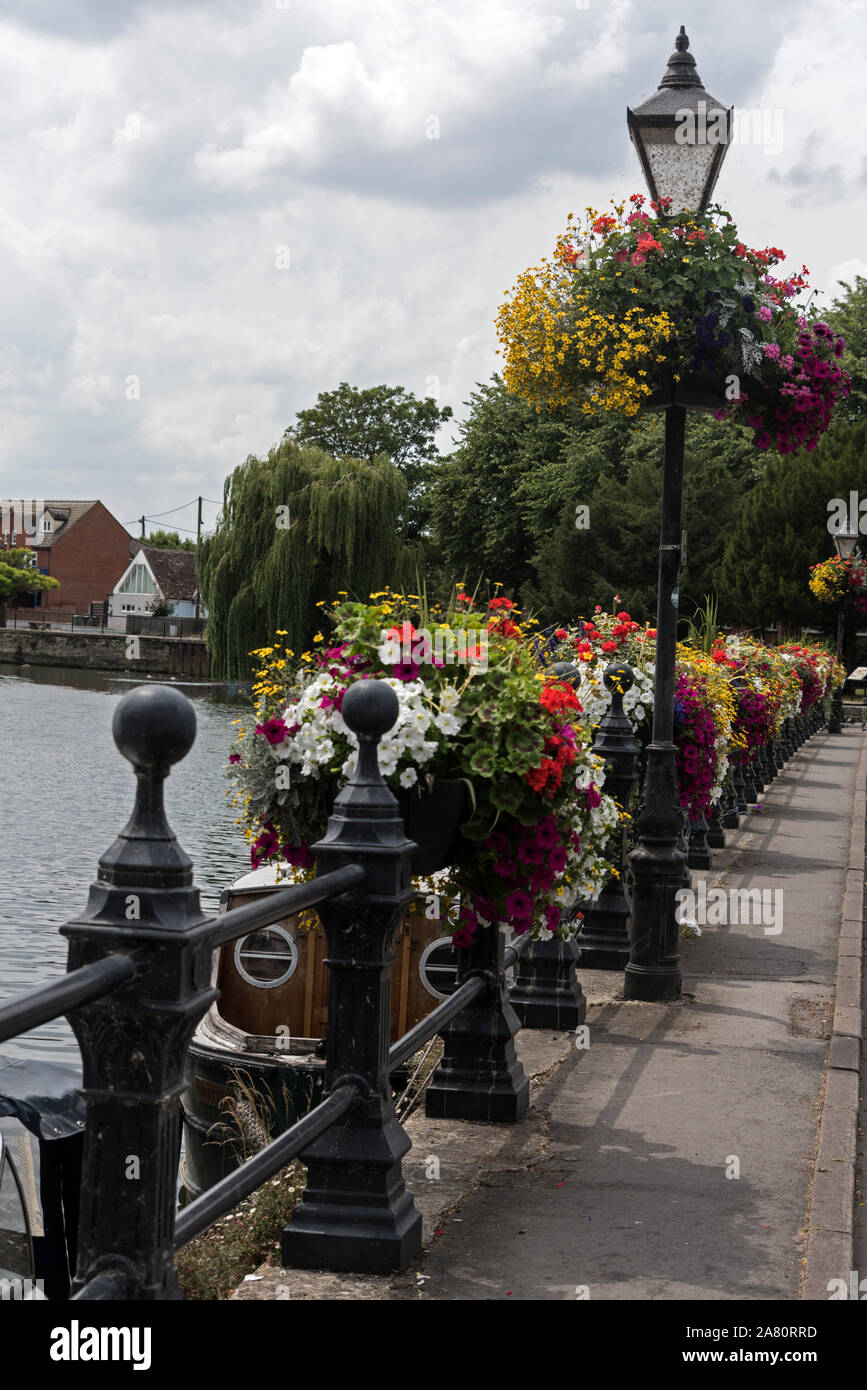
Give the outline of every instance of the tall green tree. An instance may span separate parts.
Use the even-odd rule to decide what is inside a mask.
[[[567,621],[590,614],[597,603],[607,611],[614,605],[627,609],[636,620],[652,621],[656,614],[664,423],[661,415],[650,414],[637,420],[622,443],[619,465],[581,473],[588,460],[588,451],[569,450],[562,473],[570,496],[556,525],[540,538],[536,558],[536,581],[523,596],[545,622]],[[688,418],[685,453],[683,523],[688,545],[680,583],[680,612],[686,617],[715,587],[724,550],[747,481],[747,462],[741,460],[742,441],[717,422],[696,415]],[[577,514],[572,498],[587,498],[588,515]]]
[[[435,437],[441,426],[453,416],[450,406],[440,408],[433,398],[419,398],[402,387],[391,388],[385,385],[360,390],[343,381],[336,390],[320,393],[314,406],[297,413],[295,423],[287,428],[283,436],[297,443],[315,445],[335,459],[361,459],[371,462],[384,455],[405,477],[408,493],[407,513],[401,519],[408,539],[417,540],[424,534],[427,522],[425,489],[438,456]]]
[[[572,433],[568,425],[538,414],[519,398],[509,393],[499,376],[487,384],[480,384],[468,402],[469,414],[462,426],[456,451],[441,463],[429,498],[436,555],[442,575],[474,585],[479,578],[501,583],[507,593],[519,598],[525,585],[535,577],[533,533],[541,524],[539,497],[523,492],[524,481],[550,469],[556,475]]]
[[[608,609],[615,593],[636,616],[652,618],[655,612],[663,427],[662,415],[648,414],[629,419],[616,415],[601,421],[577,411],[556,418],[537,411],[512,395],[498,377],[472,394],[457,450],[440,467],[431,502],[437,546],[452,576],[474,583],[479,577],[500,580],[507,591],[550,623],[588,614],[597,602]],[[699,603],[713,585],[738,497],[753,485],[764,460],[752,447],[749,431],[694,414],[688,419],[684,518],[690,534],[685,582]]]
[[[203,598],[208,610],[207,638],[216,679],[248,679],[251,673],[250,650],[272,644],[276,630],[287,631],[287,643],[298,655],[309,646],[322,620],[318,602],[330,602],[341,589],[365,599],[371,591],[407,582],[412,572],[412,552],[399,535],[398,518],[408,502],[405,478],[382,454],[373,459],[331,458],[319,448],[284,440],[263,459],[251,457],[225,480],[223,508],[213,535],[202,541],[199,570]]]
[[[19,547],[0,550],[0,627],[5,627],[6,622],[5,609],[10,600],[20,594],[28,594],[61,588],[57,578],[40,574],[36,566],[36,553],[32,549]]]
[[[867,426],[867,421],[847,429],[839,427],[825,436],[815,451],[771,459],[765,474],[739,510],[722,562],[720,592],[722,620],[764,627],[779,623],[791,632],[812,625],[833,633],[836,623],[836,609],[819,604],[808,588],[810,566],[836,552],[828,527],[830,502],[837,497],[848,502],[850,491],[864,491]]]

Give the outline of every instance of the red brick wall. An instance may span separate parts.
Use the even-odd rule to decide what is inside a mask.
[[[38,564],[60,581],[60,590],[49,590],[42,593],[40,606],[46,608],[73,605],[76,613],[87,613],[90,602],[102,602],[111,592],[130,561],[130,535],[108,511],[101,502],[97,502],[65,535],[59,537],[52,547],[38,550]]]

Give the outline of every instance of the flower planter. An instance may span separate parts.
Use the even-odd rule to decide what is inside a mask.
[[[683,373],[678,381],[674,381],[672,374],[662,368],[657,376],[651,395],[645,398],[640,407],[640,411],[651,412],[664,410],[673,405],[680,405],[689,409],[712,413],[727,406],[725,375]]]
[[[416,842],[418,847],[412,857],[412,875],[419,876],[431,874],[449,865],[452,861],[461,826],[467,819],[469,797],[466,783],[458,779],[436,779],[430,791],[417,786],[399,790],[396,794],[407,837]]]

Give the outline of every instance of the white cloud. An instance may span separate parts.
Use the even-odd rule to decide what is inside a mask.
[[[196,492],[219,499],[227,471],[277,441],[296,413],[343,379],[362,386],[386,382],[425,395],[432,379],[459,418],[472,388],[498,367],[493,319],[507,285],[549,251],[567,213],[641,186],[625,126],[625,108],[656,88],[682,18],[688,25],[702,78],[717,98],[783,113],[783,148],[771,158],[758,145],[738,144],[730,152],[718,188],[750,244],[781,244],[826,290],[863,269],[864,169],[860,142],[864,104],[858,56],[865,44],[865,4],[828,0],[820,15],[802,2],[734,0],[722,17],[686,0],[669,10],[622,0],[580,8],[571,0],[368,0],[294,0],[284,11],[271,0],[132,4],[7,0],[0,23],[0,80],[7,98],[0,136],[0,276],[4,306],[0,353],[0,470],[3,494],[100,496],[121,520],[174,507]],[[130,374],[141,378],[138,400],[125,394]]]

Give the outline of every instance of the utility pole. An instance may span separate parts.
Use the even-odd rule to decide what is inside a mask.
[[[144,541],[145,539],[145,523],[146,519],[144,515],[140,518],[141,530],[141,540]]]
[[[198,504],[197,527],[196,556],[197,562],[200,551],[202,524],[202,503],[203,499],[200,495],[197,500]],[[196,589],[195,616],[198,621],[200,615],[200,600],[198,570],[198,566],[196,564]]]

